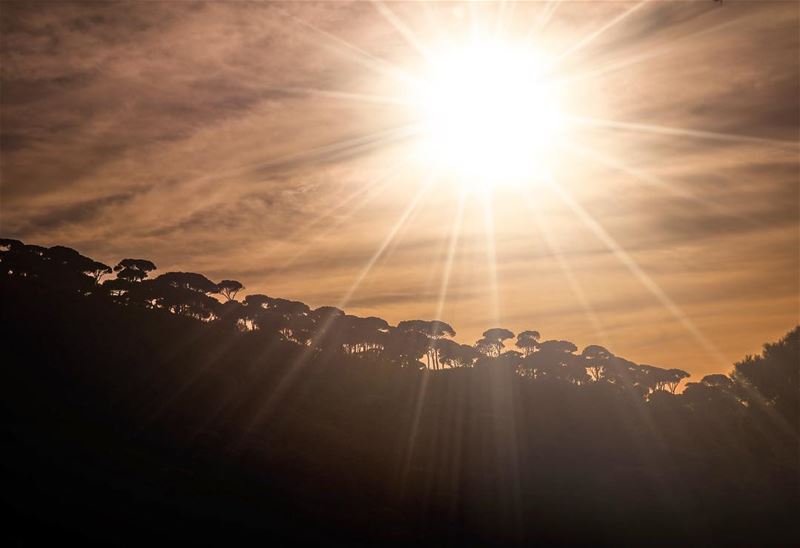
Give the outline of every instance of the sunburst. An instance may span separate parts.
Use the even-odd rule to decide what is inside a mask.
[[[510,31],[507,24],[515,3],[501,3],[493,18],[470,4],[463,29],[439,28],[430,36],[408,24],[386,4],[372,2],[377,12],[406,40],[418,63],[398,65],[287,13],[289,17],[341,55],[375,74],[376,80],[391,80],[393,93],[384,96],[344,90],[307,90],[303,93],[403,110],[407,124],[358,142],[358,146],[393,147],[401,140],[409,154],[408,163],[435,174],[405,205],[399,204],[400,216],[389,226],[377,249],[357,275],[338,305],[345,306],[386,250],[391,248],[416,209],[425,206],[420,194],[450,181],[458,192],[456,210],[448,234],[449,241],[435,310],[438,316],[444,312],[453,261],[458,247],[466,195],[471,195],[485,206],[484,225],[488,263],[486,286],[493,292],[493,314],[498,317],[497,274],[494,255],[493,193],[498,190],[518,192],[521,202],[530,204],[532,194],[549,196],[563,204],[607,249],[675,320],[681,324],[713,360],[723,360],[719,351],[677,304],[609,233],[598,218],[592,215],[559,183],[558,170],[575,158],[589,158],[653,188],[699,201],[698,197],[672,187],[669,182],[630,166],[608,154],[579,143],[582,129],[606,131],[610,140],[620,131],[671,138],[716,140],[782,149],[797,153],[797,143],[689,128],[667,127],[644,122],[622,121],[571,113],[568,92],[600,77],[612,78],[617,70],[663,55],[665,48],[650,48],[616,59],[605,54],[602,64],[585,66],[583,71],[574,70],[575,57],[591,57],[591,50],[608,31],[632,21],[647,2],[624,5],[612,16],[559,51],[546,51],[536,41],[556,17],[558,2],[547,3],[531,21],[526,32]],[[532,231],[541,231],[598,336],[605,339],[606,329],[549,229],[533,210]],[[421,6],[433,21],[437,18],[430,7]]]

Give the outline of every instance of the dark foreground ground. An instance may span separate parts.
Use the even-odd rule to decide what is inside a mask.
[[[532,382],[504,369],[478,368],[427,373],[339,356],[311,356],[295,344],[223,329],[159,311],[128,309],[103,300],[48,292],[44,288],[5,284],[2,288],[2,459],[5,538],[21,546],[76,539],[106,544],[323,543],[529,544],[790,546],[798,544],[798,438],[795,422],[767,407],[734,405],[725,397],[696,401],[666,394],[646,401],[601,385],[581,386],[559,382]]]

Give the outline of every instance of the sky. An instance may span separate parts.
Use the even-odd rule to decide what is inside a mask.
[[[568,339],[580,347],[598,343],[635,362],[684,369],[697,376],[720,371],[800,323],[800,205],[798,148],[800,125],[800,6],[794,2],[700,2],[377,3],[155,2],[3,2],[0,8],[0,235],[42,245],[64,244],[111,265],[124,257],[149,258],[163,271],[182,270],[243,282],[247,290],[397,321],[441,318],[456,328],[458,341],[473,342],[487,327],[540,330],[544,339]],[[559,83],[559,106],[573,121],[563,142],[541,160],[547,180],[472,191],[459,183],[463,174],[430,161],[413,130],[420,121],[409,83],[429,71],[431,51],[466,44],[479,33],[555,60],[547,77]]]

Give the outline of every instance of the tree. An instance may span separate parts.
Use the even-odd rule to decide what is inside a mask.
[[[425,334],[418,331],[402,329],[399,327],[390,327],[384,337],[384,349],[383,354],[387,360],[402,367],[411,367],[415,368],[427,366],[419,361],[428,351],[430,347],[429,339]]]
[[[493,328],[484,332],[482,338],[477,341],[475,346],[478,351],[488,356],[496,357],[499,356],[505,345],[503,341],[514,337],[514,333],[507,329],[501,328]]]
[[[229,300],[219,304],[217,308],[218,321],[231,327],[240,330],[246,330],[247,328],[245,321],[245,307],[239,302],[235,300]]]
[[[48,261],[52,263],[53,267],[59,270],[58,274],[62,279],[72,277],[71,282],[81,285],[85,285],[80,274],[90,277],[94,280],[94,285],[98,284],[100,279],[105,275],[112,272],[112,268],[105,264],[82,255],[74,249],[62,246],[54,246],[46,250],[44,256]]]
[[[126,258],[119,262],[113,269],[117,274],[117,278],[132,282],[138,282],[148,277],[148,274],[157,268],[155,264],[150,261],[143,259],[138,259]]]
[[[243,301],[244,306],[243,315],[243,320],[246,327],[250,330],[260,329],[259,322],[270,298],[262,294],[253,294],[251,295],[247,295]]]
[[[638,365],[618,357],[614,357],[610,362],[612,366],[610,373],[613,381],[638,390],[642,396],[647,396],[658,391],[667,391],[672,394],[676,393],[677,388],[682,380],[689,377],[689,373],[679,369],[667,369],[645,364]]]
[[[614,355],[604,347],[597,345],[590,345],[585,347],[581,354],[589,374],[594,381],[600,381],[603,377],[604,371],[607,366]]]
[[[189,272],[166,272],[148,283],[140,282],[131,289],[131,298],[142,302],[151,303],[158,307],[165,308],[176,314],[190,316],[203,320],[209,320],[216,316],[216,312],[219,307],[219,302],[208,295],[219,292],[217,285],[203,275]]]
[[[212,293],[217,293],[219,290],[217,285],[202,274],[187,272],[168,272],[157,277],[156,280],[160,283],[169,285],[173,287],[180,287],[194,291],[207,294]]]
[[[341,309],[331,306],[323,306],[309,312],[309,316],[313,324],[313,331],[311,340],[311,344],[320,349],[325,349],[329,348],[338,351],[342,350],[341,334],[338,329],[340,326],[338,320],[346,315]]]
[[[450,368],[459,367],[472,367],[479,356],[478,352],[474,347],[464,344],[460,344],[455,341],[448,339],[441,339],[437,346],[439,361]]]
[[[54,246],[49,248],[33,245],[27,245],[17,240],[2,239],[0,245],[3,249],[0,253],[0,259],[5,275],[23,278],[35,278],[48,285],[61,289],[89,293],[94,285],[93,280],[90,274],[98,263],[70,248],[62,246]]]
[[[424,335],[428,341],[427,357],[428,367],[435,370],[440,368],[438,353],[437,348],[439,341],[446,337],[450,337],[455,336],[455,331],[450,325],[444,322],[437,320],[428,321],[424,320],[407,320],[399,323],[397,328],[403,331],[414,332]]]
[[[227,301],[235,300],[237,293],[245,288],[240,282],[233,280],[223,280],[218,284],[219,292],[225,297]]]
[[[88,294],[96,283],[96,279],[107,266],[82,255],[76,250],[63,246],[54,246],[50,248],[42,248],[38,246],[27,246],[20,242],[7,244],[8,249],[4,254],[11,267],[9,270],[19,275],[35,277],[52,286]]]
[[[630,384],[637,386],[644,397],[648,397],[657,392],[665,392],[665,383],[668,379],[669,375],[665,369],[646,364],[634,365],[628,368],[628,376],[631,380]]]
[[[691,376],[688,372],[678,369],[674,368],[667,370],[665,382],[664,384],[670,393],[675,394],[677,388],[682,380]]]
[[[311,328],[311,322],[307,317],[311,309],[304,303],[281,298],[268,298],[266,308],[268,312],[276,316],[279,324],[279,332],[286,338],[304,345]]]
[[[559,340],[549,340],[541,343],[537,352],[531,354],[522,360],[521,366],[533,379],[558,379],[580,384],[588,380],[586,369],[582,356],[576,355],[577,347],[569,341]]]
[[[540,335],[538,331],[524,331],[518,334],[515,346],[522,350],[524,357],[528,356],[537,350],[539,346]]]
[[[330,306],[322,306],[311,311],[311,315],[317,324],[319,324],[329,320],[332,318],[343,316],[345,315],[344,311],[336,307]]]
[[[388,331],[389,327],[388,323],[384,320],[380,318],[372,317],[365,318],[348,315],[338,317],[339,327],[343,335],[343,342],[348,353],[352,354],[361,353],[383,349],[383,334]]]
[[[103,276],[107,275],[112,273],[112,268],[109,266],[97,261],[93,261],[89,266],[90,268],[84,272],[89,275],[95,280],[95,284],[99,284]]]
[[[308,344],[316,326],[314,319],[310,314],[312,310],[303,302],[271,297],[261,294],[247,295],[244,300],[245,308],[245,321],[248,326],[265,332],[276,332],[286,339],[302,345]]]
[[[6,238],[0,238],[0,248],[0,252],[5,252],[16,249],[19,249],[25,246],[25,244],[19,240]]]
[[[46,268],[45,264],[46,259],[44,255],[47,249],[40,246],[32,245],[26,245],[18,240],[4,239],[0,241],[0,246],[4,248],[0,254],[0,264],[2,264],[3,273],[8,276],[22,278],[40,278]]]
[[[733,388],[734,384],[733,380],[729,377],[725,375],[721,374],[712,374],[705,376],[701,379],[701,383],[707,386],[711,387],[715,387],[725,389],[729,389]]]
[[[505,368],[512,372],[516,372],[521,365],[523,358],[523,353],[514,350],[510,350],[501,353],[500,355],[494,358],[492,366],[496,368]]]
[[[681,396],[684,402],[696,411],[701,410],[713,410],[718,415],[722,413],[742,413],[745,409],[738,398],[736,392],[736,384],[730,377],[720,374],[712,374],[702,378],[700,382],[687,383],[686,387]]]
[[[763,397],[769,405],[774,406],[796,429],[800,428],[799,418],[800,414],[800,326],[796,326],[777,342],[764,344],[761,355],[749,356],[734,365],[733,379],[751,390],[743,392],[745,399],[752,404],[758,403],[756,395]]]

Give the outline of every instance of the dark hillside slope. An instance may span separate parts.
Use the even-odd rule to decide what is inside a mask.
[[[13,515],[12,536],[23,545],[48,539],[81,537],[103,543],[168,542],[371,542],[605,544],[688,544],[791,545],[797,541],[798,476],[797,429],[769,409],[731,405],[729,401],[663,394],[646,401],[601,383],[583,386],[557,381],[531,381],[500,365],[426,372],[338,354],[318,353],[278,337],[239,331],[159,311],[120,306],[101,296],[81,296],[18,280],[0,282],[3,360],[2,437],[5,504]]]

